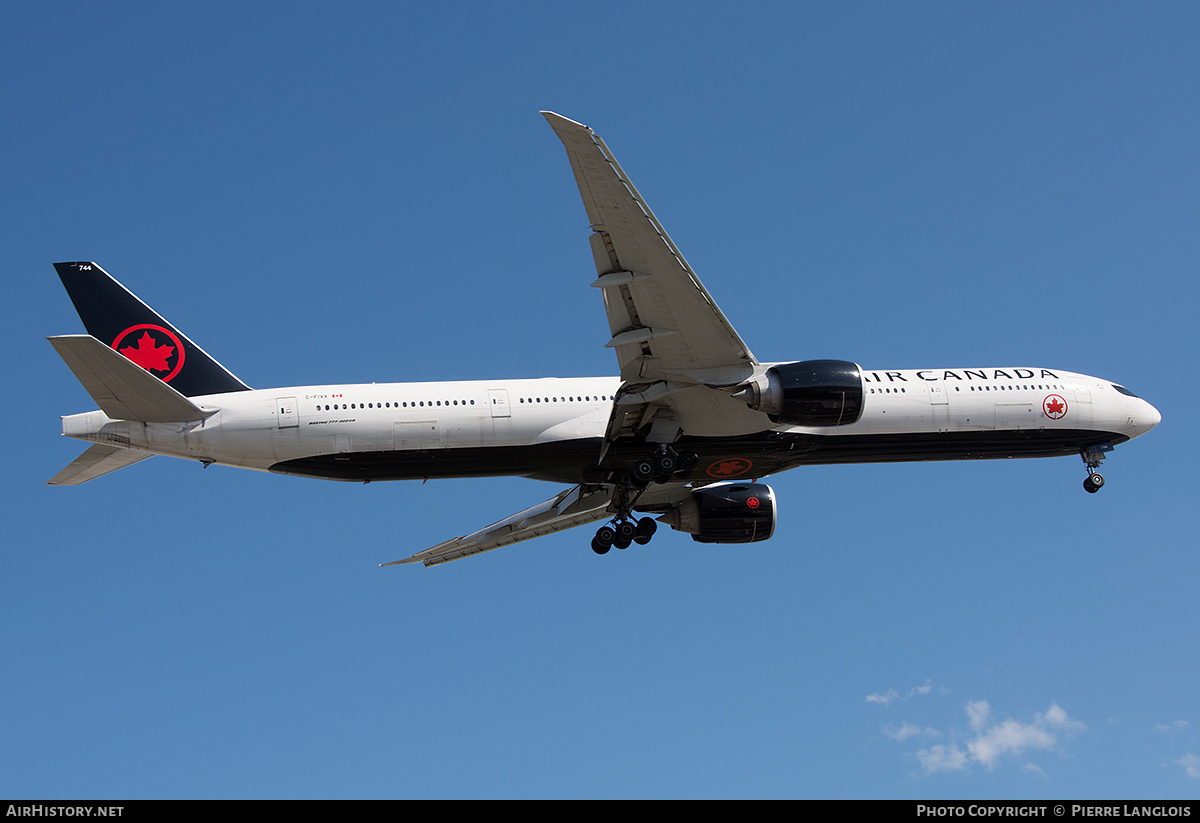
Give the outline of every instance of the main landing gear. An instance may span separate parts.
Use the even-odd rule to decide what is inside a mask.
[[[695,453],[689,451],[680,453],[663,444],[655,453],[634,463],[630,471],[629,484],[636,489],[645,488],[650,482],[665,483],[670,481],[687,479],[698,464],[699,458]]]
[[[1104,477],[1099,473],[1098,469],[1105,457],[1105,453],[1113,449],[1112,444],[1102,444],[1087,447],[1081,451],[1081,456],[1088,470],[1088,475],[1083,484],[1084,489],[1089,493],[1096,493],[1105,483]]]
[[[633,543],[645,546],[657,531],[657,523],[652,517],[634,518],[632,514],[634,505],[642,492],[651,482],[660,483],[687,479],[698,464],[700,458],[693,452],[678,452],[666,445],[661,445],[655,453],[634,463],[627,479],[615,488],[613,498],[616,508],[616,516],[613,521],[599,528],[592,540],[592,549],[598,554],[604,555],[614,546],[619,549],[625,549]]]
[[[627,549],[632,542],[643,546],[648,543],[657,529],[657,522],[651,517],[645,517],[638,519],[625,519],[612,524],[606,524],[598,529],[592,541],[592,550],[601,555],[605,554],[614,546],[619,549]]]

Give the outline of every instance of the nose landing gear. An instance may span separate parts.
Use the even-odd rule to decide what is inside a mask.
[[[1084,489],[1089,493],[1096,493],[1105,483],[1104,477],[1100,474],[1098,470],[1105,457],[1106,453],[1114,448],[1110,442],[1105,444],[1094,445],[1081,450],[1081,456],[1088,471],[1088,476],[1083,483]]]

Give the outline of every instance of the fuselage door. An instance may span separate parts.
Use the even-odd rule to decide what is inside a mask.
[[[509,418],[511,415],[508,403],[508,397],[507,390],[503,389],[488,389],[490,409],[492,418]]]
[[[1091,403],[1091,398],[1090,391],[1084,379],[1077,377],[1071,377],[1070,380],[1075,390],[1076,400],[1081,403]]]
[[[276,404],[278,428],[296,427],[299,425],[298,420],[298,410],[295,397],[277,398]]]
[[[931,405],[946,405],[948,402],[944,384],[940,382],[928,383],[929,391],[929,398]]]

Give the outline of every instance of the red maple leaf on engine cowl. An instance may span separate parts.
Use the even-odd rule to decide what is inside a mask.
[[[166,360],[175,354],[175,347],[168,345],[159,346],[149,332],[144,332],[142,336],[138,339],[136,347],[128,347],[120,349],[120,353],[136,364],[148,370],[165,371],[171,369]]]

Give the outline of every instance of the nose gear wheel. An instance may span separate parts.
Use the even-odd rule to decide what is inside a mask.
[[[1081,456],[1088,471],[1088,476],[1083,483],[1084,489],[1089,493],[1096,493],[1105,483],[1104,477],[1099,473],[1098,469],[1105,458],[1105,453],[1114,449],[1111,443],[1088,446],[1081,450]]]

